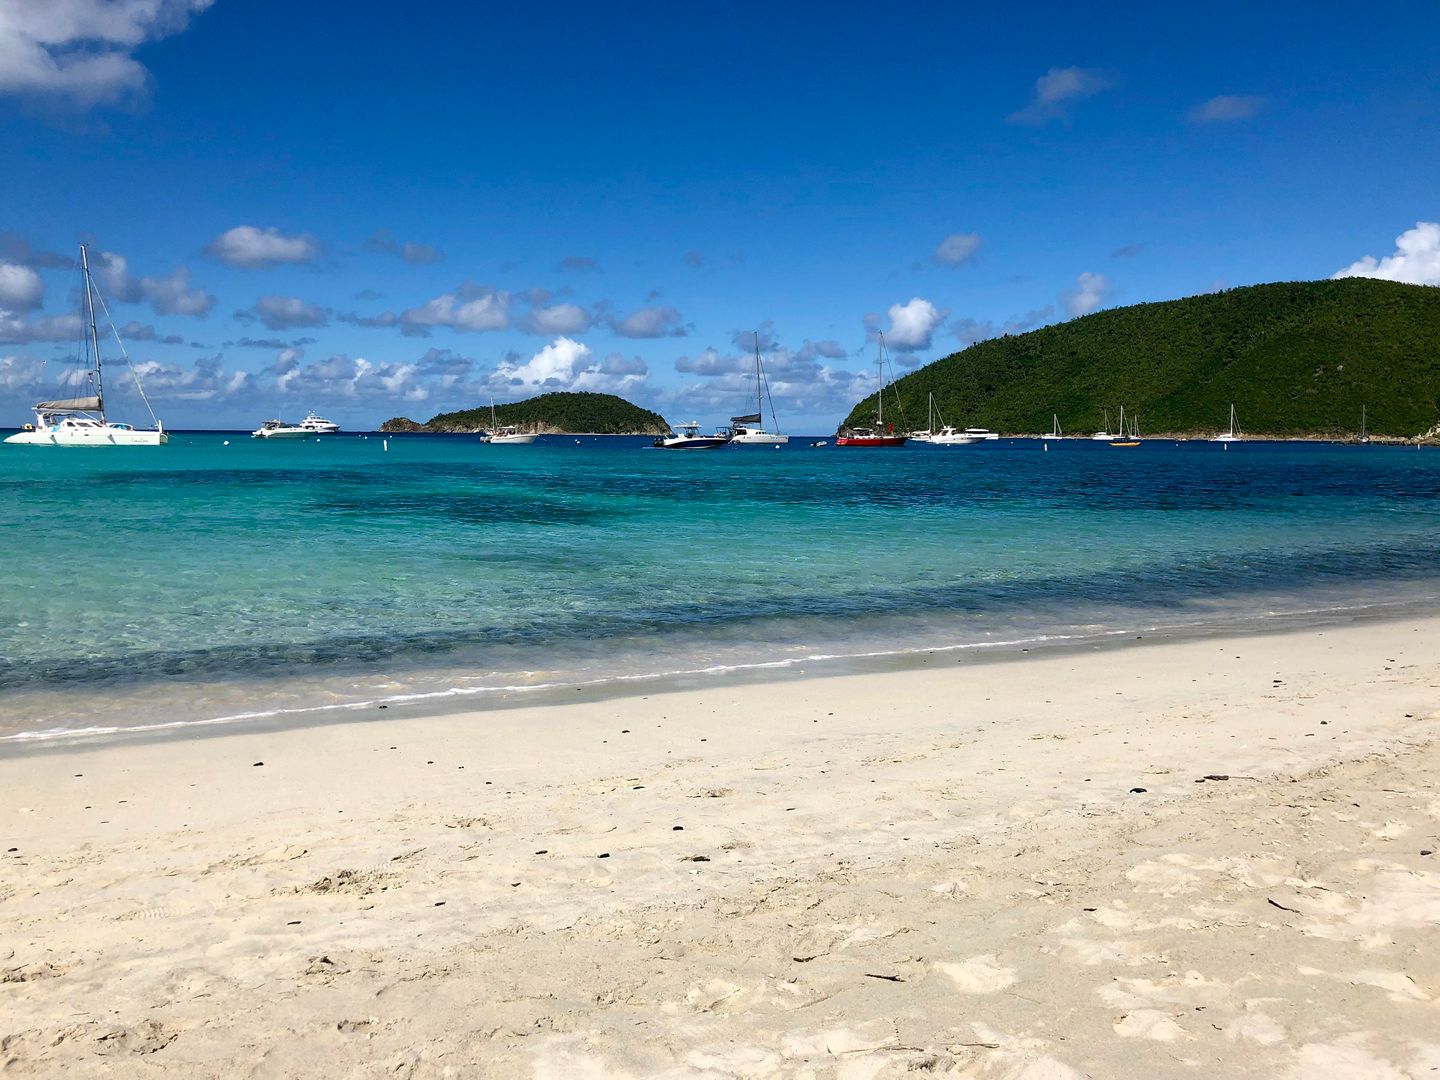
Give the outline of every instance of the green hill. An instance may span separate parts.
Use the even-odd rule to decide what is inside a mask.
[[[615,395],[586,392],[552,392],[523,401],[494,405],[494,426],[517,426],[523,430],[543,433],[664,434],[670,426],[658,414],[641,408]],[[475,432],[492,428],[491,407],[487,406],[440,414],[422,425],[401,416],[381,424],[381,431]]]
[[[1120,405],[1139,420],[1142,434],[1206,434],[1224,428],[1233,401],[1243,429],[1251,435],[1344,437],[1357,431],[1365,405],[1371,432],[1381,436],[1412,437],[1431,431],[1440,419],[1440,288],[1358,278],[1251,286],[1208,295],[1108,310],[1033,332],[983,341],[902,377],[894,384],[908,428],[924,427],[929,392],[948,423],[1018,434],[1048,431],[1055,413],[1066,432],[1087,433],[1100,429],[1106,408],[1114,421]],[[845,424],[869,423],[876,407],[873,395],[854,407]],[[894,415],[894,399],[887,390],[886,420]]]

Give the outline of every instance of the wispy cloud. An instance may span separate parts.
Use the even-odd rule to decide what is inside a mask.
[[[1352,277],[1367,277],[1414,284],[1440,285],[1440,222],[1426,222],[1422,221],[1396,238],[1394,253],[1378,258],[1367,255],[1331,275],[1333,279]]]
[[[982,244],[982,239],[978,233],[955,233],[944,238],[933,252],[932,259],[935,263],[946,266],[957,267],[969,261],[978,251]]]
[[[997,325],[993,321],[968,318],[956,319],[948,328],[963,348],[984,340],[1000,336],[1024,333],[1051,321],[1054,316],[1054,304],[1048,304],[1042,308],[1032,310],[1019,315],[1014,315]]]
[[[329,322],[330,310],[294,297],[267,295],[259,298],[251,308],[237,311],[233,315],[239,321],[261,321],[269,330],[279,330],[326,326]]]
[[[682,314],[675,308],[667,305],[658,305],[639,309],[623,317],[612,317],[609,322],[615,335],[629,338],[644,339],[686,335],[690,328],[684,323]]]
[[[1113,293],[1112,285],[1103,274],[1086,271],[1077,276],[1075,286],[1061,294],[1060,300],[1067,313],[1072,317],[1078,317],[1092,312],[1102,306]]]
[[[591,257],[578,255],[571,255],[562,258],[558,266],[559,270],[567,272],[597,272],[601,269],[598,261]]]
[[[1144,249],[1144,245],[1140,244],[1129,244],[1116,248],[1110,252],[1110,258],[1115,259],[1122,259],[1135,257],[1141,254]]]
[[[1073,103],[1096,95],[1112,86],[1114,79],[1102,71],[1073,66],[1064,68],[1052,68],[1036,81],[1031,101],[1026,106],[1006,117],[1009,123],[1031,126],[1042,126],[1053,120],[1068,118]]]
[[[311,263],[318,257],[322,249],[320,242],[309,234],[285,235],[275,227],[260,228],[249,225],[242,225],[227,230],[205,247],[205,254],[233,267],[252,269],[266,269],[281,263]]]
[[[192,287],[189,269],[183,266],[162,277],[131,275],[126,257],[116,253],[101,251],[92,254],[91,259],[103,292],[113,299],[127,303],[148,303],[157,314],[204,317],[214,306],[217,298],[202,288]]]
[[[1220,95],[1211,98],[1190,110],[1188,117],[1194,123],[1209,123],[1242,120],[1254,117],[1263,108],[1265,101],[1264,97],[1253,95]]]
[[[408,241],[401,242],[388,230],[377,230],[362,245],[365,251],[393,255],[412,265],[434,264],[443,261],[445,256],[441,250],[432,245]]]
[[[144,43],[184,31],[193,15],[208,9],[214,0],[10,0],[0,5],[0,93],[31,97],[79,109],[133,100],[144,94],[150,73],[131,55]]]

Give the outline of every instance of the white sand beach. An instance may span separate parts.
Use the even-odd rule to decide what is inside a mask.
[[[53,750],[0,759],[0,1073],[17,1076],[334,1077],[886,1077],[912,1073],[1024,1080],[1118,1077],[1418,1078],[1440,1073],[1440,620],[1414,619],[1236,638],[1162,643],[978,664],[938,653],[919,670],[688,691],[593,703]]]

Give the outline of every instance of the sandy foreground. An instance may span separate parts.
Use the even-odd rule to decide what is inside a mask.
[[[979,665],[936,654],[922,670],[682,692],[606,702],[101,747],[0,759],[0,1073],[51,1076],[887,1077],[910,1073],[992,1078],[1256,1076],[1330,1080],[1440,1076],[1440,620],[1412,620],[1222,640],[1158,644]]]

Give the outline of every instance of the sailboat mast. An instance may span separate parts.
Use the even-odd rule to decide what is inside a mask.
[[[758,331],[754,333],[756,380],[756,414],[760,417],[760,421],[763,425],[763,411],[761,365]],[[773,401],[772,403],[772,416],[773,414]]]
[[[877,377],[878,381],[877,404],[877,426],[880,432],[884,431],[883,412],[883,394],[884,386],[883,363],[884,344],[883,333],[877,333],[878,343],[877,348]]]
[[[100,416],[104,419],[104,406],[101,367],[95,311],[92,280],[88,260],[88,246],[82,243],[81,248],[87,315],[92,346],[93,374],[95,385],[95,396],[100,402]]]

